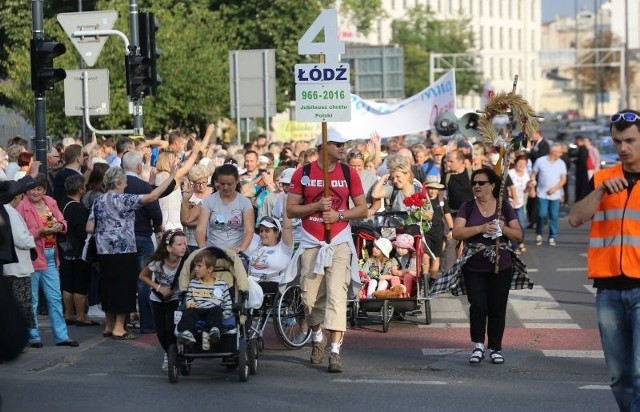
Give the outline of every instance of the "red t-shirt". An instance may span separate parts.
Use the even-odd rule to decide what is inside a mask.
[[[354,168],[348,167],[350,174],[350,187],[347,187],[347,182],[343,173],[343,168],[340,164],[336,164],[335,168],[329,174],[330,195],[332,199],[332,209],[338,211],[344,211],[349,209],[348,200],[364,194],[360,177]],[[303,167],[298,168],[293,175],[289,191],[291,193],[303,196],[304,204],[310,204],[318,201],[323,197],[324,189],[323,170],[318,166],[317,162],[312,162],[309,175],[305,177],[304,182],[301,181],[303,177]],[[302,225],[305,230],[320,241],[324,241],[324,224],[321,212],[316,212],[308,216],[302,218]],[[332,237],[336,235],[344,229],[349,223],[345,221],[341,221],[331,224],[331,233]],[[304,183],[304,195],[302,188]]]

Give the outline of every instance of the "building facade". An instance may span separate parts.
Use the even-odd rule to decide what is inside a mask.
[[[452,19],[469,18],[471,29],[475,36],[475,50],[468,51],[477,54],[477,61],[485,83],[490,85],[494,91],[511,91],[515,74],[518,76],[517,92],[523,95],[535,109],[539,106],[540,98],[538,83],[541,81],[538,54],[541,47],[541,0],[382,0],[387,17],[376,20],[371,31],[367,37],[355,31],[346,20],[339,23],[341,40],[350,43],[376,45],[388,45],[392,40],[391,24],[393,20],[404,19],[410,9],[418,5],[427,6],[441,19]],[[481,108],[482,97],[479,93],[466,96],[458,96],[457,107]],[[424,79],[425,87],[429,85],[430,79]],[[439,77],[444,72],[438,71],[434,78]]]

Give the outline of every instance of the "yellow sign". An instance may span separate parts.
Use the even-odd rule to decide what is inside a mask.
[[[320,122],[313,123],[307,122],[285,121],[275,123],[274,127],[276,134],[275,140],[284,142],[295,141],[304,141],[315,140],[322,130]]]

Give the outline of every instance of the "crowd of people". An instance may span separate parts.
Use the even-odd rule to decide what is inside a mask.
[[[18,193],[6,201],[19,263],[4,266],[4,274],[30,326],[29,347],[42,348],[36,317],[45,297],[56,345],[79,346],[68,334],[68,325],[95,326],[104,315],[102,335],[117,340],[136,339],[136,333],[156,333],[164,351],[176,340],[171,326],[178,299],[177,268],[188,254],[212,245],[248,255],[249,272],[266,290],[300,275],[307,324],[312,330],[311,364],[323,364],[327,339],[330,345],[329,372],[342,372],[341,346],[346,328],[346,302],[349,295],[372,298],[375,291],[403,284],[406,297],[417,296],[418,276],[425,276],[433,294],[449,290],[452,280],[462,276],[471,307],[471,339],[474,345],[470,362],[477,363],[483,359],[487,318],[491,362],[502,363],[501,345],[507,298],[514,275],[509,268],[527,249],[523,229],[536,227],[535,245],[541,245],[545,224],[549,226],[548,245],[556,246],[558,211],[566,197],[567,168],[561,144],[550,144],[537,132],[524,150],[510,154],[510,169],[504,184],[493,171],[496,159],[481,145],[456,136],[445,143],[435,134],[422,134],[418,143],[409,145],[403,135],[383,140],[375,133],[365,140],[350,140],[330,128],[324,149],[321,141],[269,142],[265,134],[242,146],[214,141],[215,126],[209,125],[202,138],[175,130],[162,138],[133,139],[128,137],[99,139],[94,136],[88,144],[68,137],[47,152],[47,174],[37,174],[25,197]],[[423,218],[430,226],[423,234],[424,254],[417,256],[414,236],[406,234],[376,240],[367,260],[353,247],[352,226],[377,223],[376,211],[409,211],[407,200],[416,195],[424,196]],[[0,154],[0,180],[17,181],[38,166],[26,140],[15,137]],[[499,275],[489,285],[485,281],[493,266],[476,253],[498,236],[509,246],[500,255]],[[210,259],[201,255],[203,290],[219,282],[207,272]],[[506,185],[507,201],[499,217],[496,193]],[[598,166],[581,150],[575,168]],[[324,192],[323,169],[329,172],[329,197]],[[96,252],[95,260],[84,256],[94,241]],[[518,273],[520,286],[529,284],[524,273]],[[319,156],[323,149],[329,153],[326,160]],[[487,289],[500,291],[487,296]]]

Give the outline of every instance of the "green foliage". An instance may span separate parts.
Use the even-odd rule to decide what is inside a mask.
[[[474,36],[469,27],[470,19],[460,15],[458,19],[442,20],[437,19],[431,9],[427,6],[419,5],[409,11],[407,20],[397,20],[392,23],[392,43],[402,46],[405,51],[405,91],[407,96],[413,95],[424,89],[429,83],[430,53],[462,53],[475,50]],[[466,95],[473,91],[478,92],[482,91],[482,76],[480,71],[458,71],[456,73],[456,87],[458,95]]]
[[[335,0],[314,0],[302,2],[284,0],[139,0],[139,10],[153,12],[161,27],[156,33],[156,43],[162,54],[157,64],[162,83],[158,88],[158,95],[144,100],[144,125],[146,131],[162,132],[172,128],[200,128],[207,123],[229,115],[229,74],[228,53],[232,50],[276,48],[277,104],[279,111],[287,106],[294,89],[293,66],[306,60],[296,52],[299,39],[323,9],[333,6]],[[9,101],[8,107],[28,119],[33,119],[33,93],[30,87],[29,40],[31,36],[31,4],[22,0],[6,0],[0,12],[0,39],[2,43],[0,55],[0,76],[6,77],[0,84],[0,100]],[[124,44],[120,38],[111,35],[103,48],[95,68],[108,68],[110,75],[111,115],[91,117],[91,122],[97,129],[123,129],[132,127],[132,117],[129,113],[126,95],[124,63]],[[80,58],[73,45],[56,20],[56,13],[76,11],[77,0],[53,0],[44,2],[45,22],[45,38],[64,42],[68,52],[55,59],[55,66],[69,70],[79,68]],[[47,130],[49,135],[75,133],[81,126],[79,117],[65,118],[63,84],[57,83],[54,91],[47,92]],[[108,0],[86,0],[84,10],[117,10],[119,14],[114,29],[129,34],[128,2]],[[347,0],[344,11],[358,20],[359,30],[365,30],[380,6],[380,1]]]
[[[377,18],[382,18],[386,16],[381,0],[343,0],[341,6],[341,13],[346,16],[351,23],[356,27],[356,30],[367,36],[371,30],[371,23]]]

